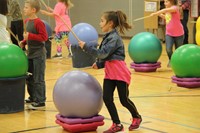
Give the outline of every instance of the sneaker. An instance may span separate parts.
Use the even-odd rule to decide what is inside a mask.
[[[30,99],[26,99],[25,102],[25,104],[29,105],[27,104],[33,104],[34,102],[34,101]]]
[[[45,103],[34,103],[30,105],[28,105],[28,109],[36,110],[41,109],[45,109]]]
[[[132,123],[129,127],[129,131],[131,131],[139,128],[142,121],[142,119],[140,118],[133,118],[132,121]]]
[[[102,133],[112,133],[123,132],[124,130],[124,128],[122,124],[117,124],[113,123],[113,125],[107,130]]]
[[[62,56],[62,54],[56,54],[51,58],[61,58]]]

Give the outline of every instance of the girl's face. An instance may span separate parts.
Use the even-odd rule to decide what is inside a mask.
[[[102,31],[103,32],[108,32],[112,30],[112,22],[111,21],[107,22],[107,21],[104,16],[104,14],[101,18],[101,19],[99,24]]]
[[[168,8],[172,6],[172,3],[168,0],[164,0],[164,4],[166,8]]]
[[[34,12],[35,14],[35,10],[37,9],[30,7],[32,6],[28,3],[25,3],[24,10],[23,8],[24,12],[25,17],[26,16],[31,16]]]

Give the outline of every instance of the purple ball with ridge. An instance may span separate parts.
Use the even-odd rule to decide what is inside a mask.
[[[71,71],[66,73],[58,79],[54,87],[53,94],[53,100],[56,107],[59,112],[62,116],[69,117],[86,118],[91,117],[97,115],[100,111],[102,107],[103,103],[103,100],[102,95],[103,95],[101,86],[97,80],[89,74],[85,72],[79,71]]]

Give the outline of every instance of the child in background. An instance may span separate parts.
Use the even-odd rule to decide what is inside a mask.
[[[7,2],[8,4],[7,0],[0,0],[0,42],[10,42],[10,36],[7,30],[6,31],[7,25],[7,19],[6,14],[7,16],[8,12]]]
[[[16,37],[16,34],[19,40],[20,41],[24,40],[23,39],[23,22],[22,15],[21,11],[20,6],[17,0],[9,0],[9,13],[8,15],[12,17],[11,26],[11,30]],[[13,44],[15,44],[19,46],[18,41],[18,40],[14,39],[16,38],[11,35],[11,39]],[[25,50],[25,48],[22,49]]]
[[[46,91],[45,80],[45,67],[46,55],[45,42],[48,38],[48,36],[46,30],[45,25],[41,20],[41,19],[37,17],[36,13],[40,10],[40,4],[39,0],[26,0],[25,3],[24,9],[24,13],[28,18],[29,19],[25,20],[26,26],[26,33],[24,33],[24,39],[26,39],[22,41],[20,46],[24,46],[24,44],[28,43],[28,61],[29,65],[28,72],[32,73],[33,74],[29,76],[27,80],[27,86],[28,92],[30,96],[29,97],[25,102],[28,106],[29,109],[44,109],[45,107],[46,96],[45,91]]]
[[[129,92],[128,86],[129,86],[131,78],[131,74],[125,63],[125,54],[124,45],[120,36],[118,32],[118,28],[120,33],[124,34],[124,31],[130,29],[131,27],[127,22],[127,18],[125,14],[123,12],[119,11],[108,11],[103,14],[101,18],[100,25],[100,26],[102,30],[105,34],[99,48],[91,47],[86,43],[81,41],[79,42],[79,46],[86,52],[92,55],[97,57],[97,62],[93,64],[92,68],[96,69],[105,68],[105,74],[103,86],[103,99],[106,106],[111,117],[113,123],[112,126],[107,130],[103,132],[106,133],[113,133],[117,132],[124,131],[124,128],[120,121],[114,101],[113,95],[116,87],[117,89],[120,101],[123,106],[128,109],[132,116],[132,123],[129,127],[129,131],[139,128],[140,124],[142,121],[141,115],[138,112],[133,102],[128,98]]]
[[[175,44],[175,49],[176,49],[182,45],[183,45],[184,36],[184,32],[183,27],[180,20],[180,14],[178,4],[177,6],[178,2],[177,0],[164,0],[165,8],[156,12],[152,13],[151,16],[153,16],[157,15],[165,19],[166,21],[166,34],[165,38],[166,44],[166,51],[168,55],[169,61],[167,67],[170,67],[170,60],[173,53],[173,44]]]
[[[182,15],[181,22],[183,26],[184,30],[184,40],[183,44],[188,44],[189,31],[187,26],[189,17],[189,13],[191,5],[191,0],[179,0],[179,5],[182,11]]]
[[[62,46],[61,44],[64,40],[64,42],[68,48],[68,52],[69,50],[69,46],[68,35],[70,30],[68,28],[65,24],[61,19],[62,17],[65,22],[66,20],[67,25],[71,28],[72,27],[71,22],[68,11],[73,5],[70,0],[57,0],[57,4],[55,5],[54,9],[51,9],[49,6],[48,9],[50,12],[43,10],[41,10],[41,13],[46,15],[54,17],[55,19],[56,24],[55,31],[56,32],[55,39],[57,46],[57,51],[56,55],[53,56],[53,58],[58,57],[62,57]],[[69,56],[70,58],[71,54],[69,51]]]

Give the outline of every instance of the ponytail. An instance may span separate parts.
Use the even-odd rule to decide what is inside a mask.
[[[127,18],[125,14],[121,11],[116,11],[116,12],[118,19],[118,24],[120,25],[118,25],[120,33],[124,34],[124,31],[127,30],[131,29],[132,28],[127,22]]]
[[[108,11],[104,13],[105,19],[108,21],[106,22],[112,21],[113,23],[113,28],[118,28],[120,33],[124,34],[125,30],[128,30],[132,28],[127,22],[127,18],[125,14],[121,11],[115,11],[117,12],[113,11]]]

